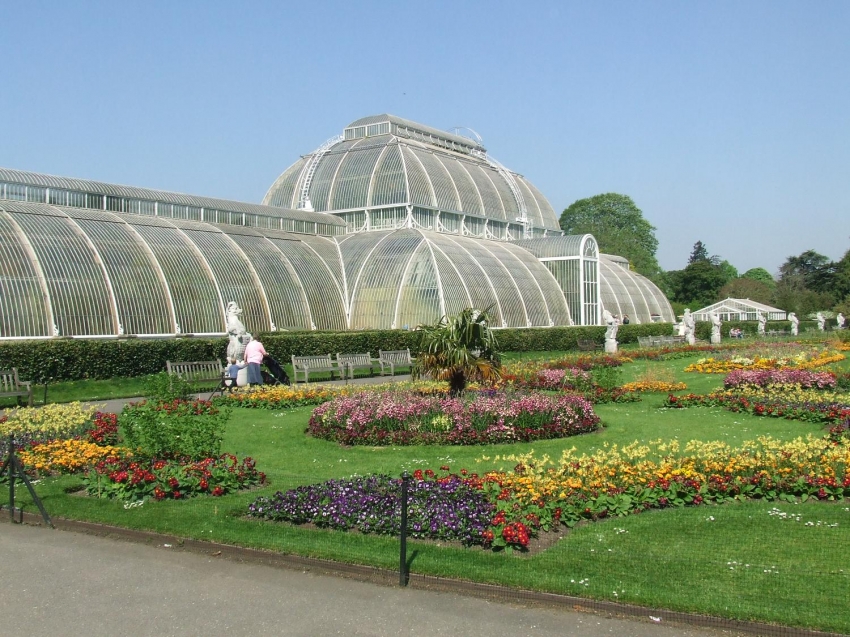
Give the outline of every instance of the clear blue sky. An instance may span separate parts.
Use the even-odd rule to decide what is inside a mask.
[[[439,128],[466,126],[478,131],[491,155],[541,188],[558,213],[575,200],[608,191],[630,195],[656,229],[662,268],[681,269],[697,239],[740,270],[763,266],[773,273],[786,258],[810,248],[838,260],[850,246],[850,1],[648,2],[503,2],[499,1],[359,2],[231,2],[202,1],[76,2],[6,2],[0,45],[0,166],[258,203],[283,169],[361,116],[387,112]]]

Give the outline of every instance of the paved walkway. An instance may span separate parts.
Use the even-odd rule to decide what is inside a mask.
[[[611,635],[641,637],[715,637],[732,633],[597,616],[593,614],[517,606],[444,593],[384,586],[254,564],[240,563],[161,546],[150,546],[76,533],[0,523],[0,571],[4,581],[0,594],[1,633],[5,635],[110,637],[114,635],[139,636],[294,636],[349,635],[353,636],[448,635],[455,637],[533,636],[538,637],[598,637]]]
[[[412,377],[408,374],[400,374],[392,377],[386,376],[358,377],[352,380],[332,380],[312,382],[308,386],[330,385],[337,386],[352,384],[378,384],[396,382],[409,381]],[[103,411],[113,413],[120,413],[124,406],[130,402],[138,402],[145,399],[139,396],[126,398],[108,399],[93,401],[84,401],[82,405],[94,405]],[[204,399],[209,398],[211,392],[202,392],[195,395],[199,398]],[[0,417],[10,408],[0,408]],[[302,382],[297,386],[305,386]]]

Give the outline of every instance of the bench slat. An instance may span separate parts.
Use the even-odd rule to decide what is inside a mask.
[[[33,397],[32,384],[28,381],[20,381],[18,374],[17,368],[12,368],[7,370],[0,370],[0,396],[5,397],[16,397],[18,405],[20,402],[20,397],[27,397],[27,406],[33,407]]]

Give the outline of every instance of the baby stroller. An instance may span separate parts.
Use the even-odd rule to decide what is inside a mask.
[[[263,363],[269,372],[263,371],[263,379],[265,384],[274,385],[280,384],[291,385],[291,381],[283,367],[272,357],[267,355],[263,357]]]

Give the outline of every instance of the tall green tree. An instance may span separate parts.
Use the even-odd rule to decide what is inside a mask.
[[[810,249],[796,256],[790,256],[780,268],[780,280],[800,282],[807,289],[814,292],[829,294],[833,293],[833,286],[835,279],[837,264],[831,261],[828,257]]]
[[[772,303],[774,291],[772,288],[762,281],[742,276],[729,281],[721,287],[718,293],[718,300],[729,298],[748,299],[766,304]]]
[[[629,196],[613,193],[607,193],[576,201],[564,210],[560,218],[560,225],[565,234],[572,235],[590,233],[596,238],[601,252],[622,256],[628,259],[634,270],[641,274],[654,279],[660,275],[661,270],[655,255],[658,247],[658,242],[655,236],[655,228],[643,216],[642,212]]]
[[[768,286],[772,290],[774,290],[776,286],[776,282],[772,275],[765,269],[760,267],[752,268],[748,270],[741,275],[741,278],[749,279],[761,282]]]
[[[698,240],[694,245],[688,260],[688,265],[701,261],[707,261],[711,259],[705,246],[702,241]]]
[[[700,260],[690,264],[683,270],[667,272],[668,287],[673,301],[692,306],[692,309],[698,309],[717,301],[721,288],[728,282],[728,274],[718,265],[713,264],[710,260]]]

